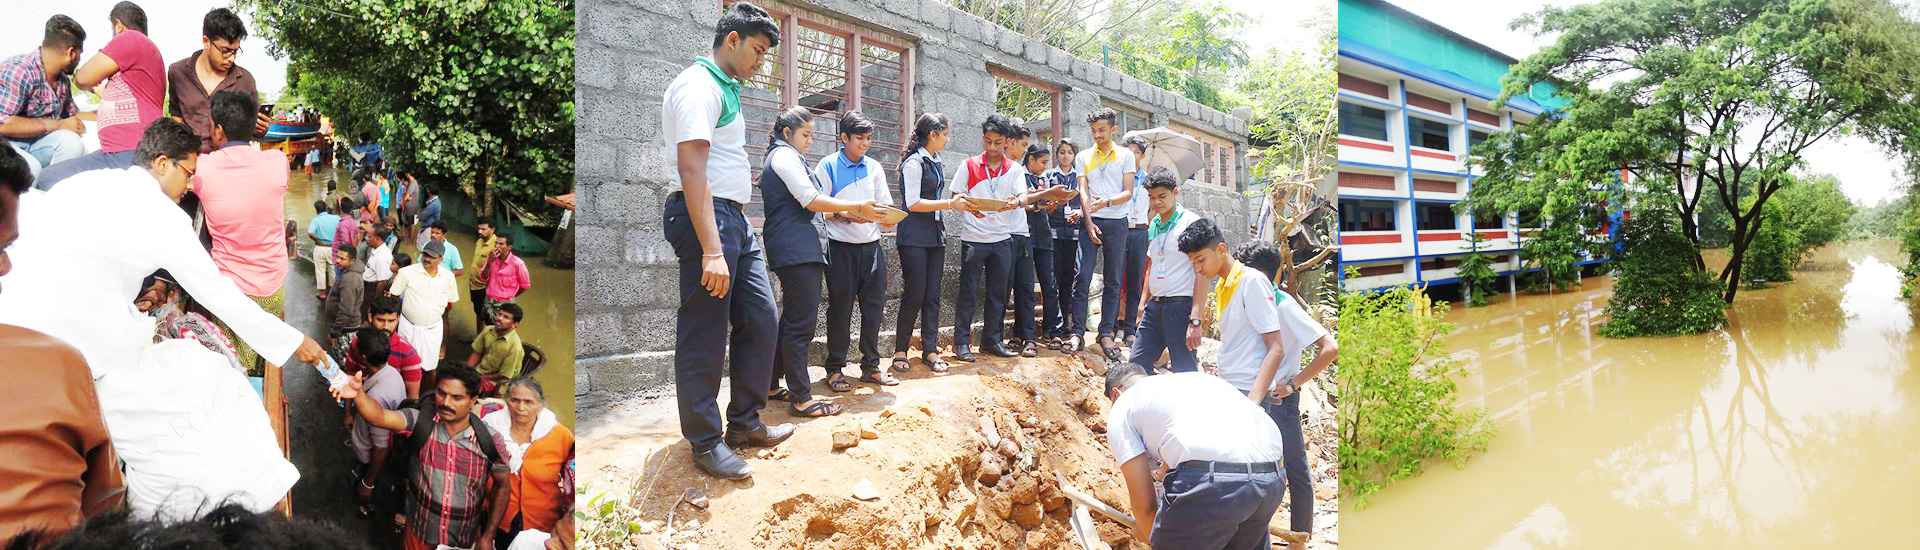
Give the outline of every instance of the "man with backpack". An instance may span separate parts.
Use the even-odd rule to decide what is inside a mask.
[[[437,389],[430,409],[389,410],[364,392],[363,374],[358,374],[332,390],[336,399],[351,399],[363,420],[374,428],[411,432],[396,456],[408,463],[407,531],[403,547],[409,550],[430,550],[443,546],[481,550],[494,550],[492,537],[485,535],[486,527],[499,524],[508,508],[509,465],[503,458],[509,456],[503,435],[489,430],[471,410],[476,404],[481,377],[471,368],[455,363],[440,369]]]

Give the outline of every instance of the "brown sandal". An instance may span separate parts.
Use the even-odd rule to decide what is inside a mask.
[[[932,373],[944,373],[949,371],[949,365],[936,354],[932,353],[923,354],[923,362]]]
[[[891,360],[891,368],[894,372],[905,373],[910,369],[909,359],[904,355],[893,357]]]
[[[877,370],[864,373],[859,379],[860,381],[884,386],[893,386],[899,384],[899,380],[890,373],[883,370]]]

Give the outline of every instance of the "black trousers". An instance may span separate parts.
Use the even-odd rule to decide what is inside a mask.
[[[1050,335],[1061,319],[1059,289],[1054,278],[1054,257],[1052,249],[1036,248],[1032,251],[1032,266],[1040,287],[1042,310],[1042,321],[1038,330],[1038,336]]]
[[[1054,280],[1059,302],[1059,317],[1056,323],[1049,323],[1049,328],[1056,337],[1066,338],[1085,333],[1088,310],[1087,288],[1078,285],[1080,258],[1080,241],[1076,239],[1055,239],[1052,258]]]
[[[1279,429],[1282,436],[1286,489],[1290,498],[1289,507],[1290,528],[1295,531],[1312,532],[1314,498],[1311,477],[1308,466],[1299,407],[1300,396],[1297,392],[1275,402],[1270,396],[1265,400],[1264,407]]]
[[[1011,259],[1012,263],[1010,289],[1011,289],[1014,320],[1013,327],[1013,338],[1029,342],[1036,337],[1035,302],[1034,286],[1037,280],[1033,260],[1032,237],[1013,234],[1010,240],[1013,244]]]
[[[1100,264],[1103,281],[1102,314],[1098,329],[1101,336],[1113,336],[1118,329],[1121,304],[1125,279],[1124,270],[1128,245],[1128,223],[1125,218],[1111,219],[1096,218],[1092,221],[1101,234],[1101,244],[1095,244],[1089,236],[1082,236],[1080,252],[1080,268],[1078,288],[1081,293],[1090,293],[1094,265],[1097,260]]]
[[[786,388],[796,404],[812,400],[808,368],[809,348],[817,328],[822,284],[827,265],[822,263],[806,263],[773,269],[781,287],[782,295],[778,333],[773,362],[774,375],[768,391],[779,385],[779,380],[784,377]]]
[[[826,273],[828,300],[827,322],[828,326],[828,344],[825,368],[830,373],[844,371],[851,339],[852,313],[857,300],[861,314],[860,333],[861,368],[864,373],[880,369],[881,356],[878,349],[878,334],[884,312],[884,301],[887,282],[884,256],[879,242],[857,244],[829,241],[828,253],[829,261]]]
[[[907,353],[917,319],[921,330],[921,347],[924,353],[935,352],[938,348],[938,335],[941,291],[944,260],[944,246],[932,247],[898,246],[903,279],[902,303],[897,318],[894,352]]]
[[[957,295],[954,341],[956,349],[972,345],[972,324],[983,278],[985,286],[985,317],[981,345],[1001,342],[1004,336],[1005,310],[1012,264],[1012,239],[992,243],[979,243],[963,242],[963,266],[959,275],[960,288]]]
[[[1136,335],[1138,330],[1140,305],[1144,291],[1145,274],[1147,269],[1147,249],[1149,244],[1148,233],[1146,227],[1130,228],[1127,232],[1127,243],[1125,267],[1125,308],[1121,310],[1124,320],[1118,329],[1123,333],[1129,335]]]
[[[771,380],[777,313],[762,251],[753,237],[751,225],[737,205],[715,201],[714,216],[722,243],[722,253],[732,276],[727,294],[717,298],[701,285],[703,252],[683,200],[675,198],[666,202],[663,218],[663,230],[679,261],[680,305],[677,313],[674,360],[677,403],[682,431],[697,454],[722,443],[722,417],[716,400],[724,373],[731,378],[731,400],[725,415],[728,430],[749,431],[762,426],[757,413],[765,406]]]

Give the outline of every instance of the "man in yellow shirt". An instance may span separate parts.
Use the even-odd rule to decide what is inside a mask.
[[[499,305],[492,330],[482,330],[473,343],[473,351],[465,364],[474,368],[482,377],[481,395],[490,395],[500,383],[519,376],[524,357],[524,347],[516,330],[523,316],[523,310],[518,304],[507,303]]]
[[[484,311],[485,295],[488,284],[488,274],[485,268],[486,259],[490,257],[497,243],[494,226],[489,220],[482,219],[477,222],[478,236],[474,255],[468,256],[479,262],[480,269],[469,269],[470,275],[469,291],[471,302],[476,318],[476,335],[484,333],[485,326],[491,323]]]

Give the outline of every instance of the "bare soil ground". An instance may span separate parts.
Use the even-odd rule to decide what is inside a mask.
[[[916,359],[899,386],[877,388],[863,383],[847,394],[818,391],[848,408],[840,417],[791,418],[783,402],[772,402],[761,418],[769,423],[795,422],[800,431],[779,447],[744,452],[757,472],[751,480],[733,482],[707,477],[692,464],[688,443],[680,437],[671,395],[612,408],[587,423],[582,437],[584,540],[588,548],[709,549],[1078,549],[1068,529],[1072,505],[1056,487],[1055,474],[1122,511],[1128,510],[1124,485],[1107,446],[1104,423],[1109,403],[1100,392],[1105,363],[1094,355],[1044,352],[1041,357],[955,362],[951,373],[932,375]],[[1316,484],[1316,534],[1309,548],[1337,548],[1336,435],[1324,392],[1310,384],[1302,413],[1307,416],[1310,461]],[[1101,543],[1114,550],[1145,549],[1119,523],[1094,514]],[[855,446],[836,449],[836,438],[858,441]],[[705,496],[704,502],[687,503],[689,490]],[[1284,504],[1273,525],[1288,525]]]

